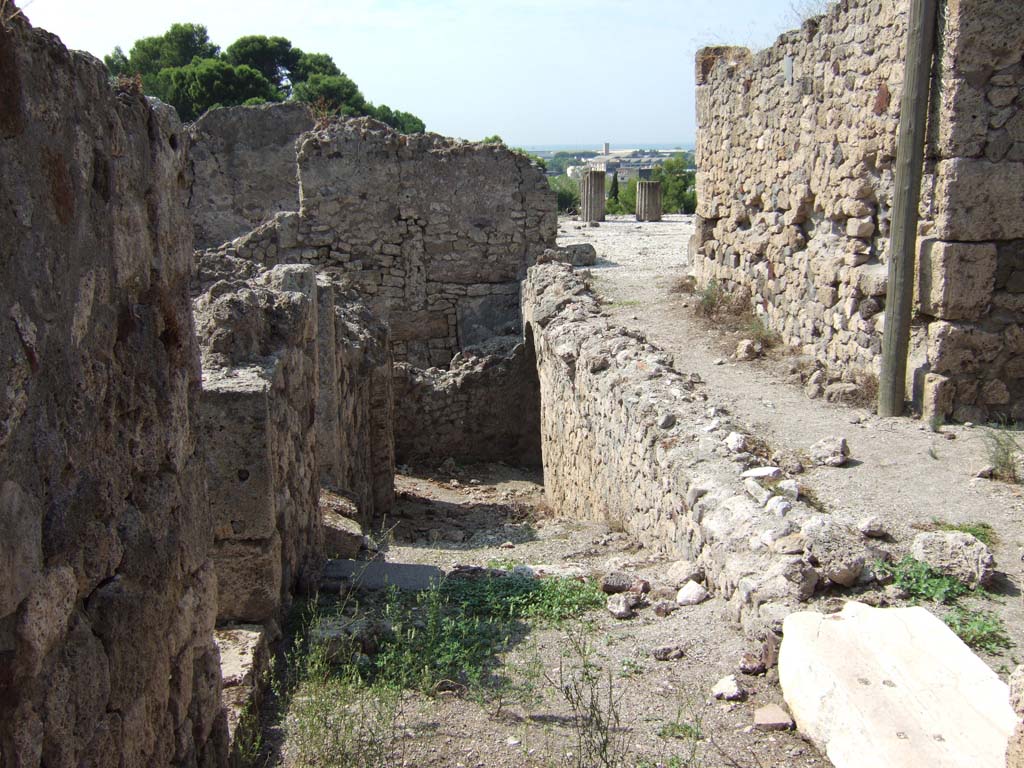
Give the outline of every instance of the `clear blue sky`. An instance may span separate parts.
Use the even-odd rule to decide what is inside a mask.
[[[136,38],[163,33],[173,21],[205,24],[213,41],[223,47],[244,34],[283,35],[303,50],[329,53],[371,101],[418,114],[432,131],[474,140],[497,132],[512,145],[567,144],[595,145],[607,140],[615,144],[691,143],[695,133],[693,60],[697,49],[705,45],[738,44],[762,48],[795,22],[794,7],[808,0],[284,0],[150,2],[145,0],[17,0],[33,24],[59,35],[67,46],[102,56],[119,44],[127,51]]]

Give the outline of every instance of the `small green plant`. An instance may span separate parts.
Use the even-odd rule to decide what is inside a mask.
[[[986,451],[989,463],[993,468],[992,478],[1010,483],[1019,483],[1024,482],[1022,471],[1024,448],[1017,435],[1018,431],[1008,424],[1005,424],[985,430],[984,436]]]
[[[933,413],[929,418],[929,428],[931,432],[936,433],[942,432],[940,431],[945,422],[944,416],[940,413]]]
[[[761,345],[763,349],[770,349],[776,347],[781,341],[781,337],[766,325],[762,317],[751,312],[747,312],[746,317],[740,321],[740,330],[745,337]]]
[[[979,649],[991,654],[998,653],[1000,649],[1012,647],[1012,642],[1001,619],[994,613],[990,611],[972,610],[956,607],[944,619],[945,623],[971,648]]]
[[[968,591],[967,586],[953,577],[946,576],[936,571],[927,564],[908,556],[894,564],[877,561],[878,571],[891,575],[896,585],[917,599],[923,599],[939,603],[951,603]]]
[[[956,524],[950,523],[933,517],[932,522],[936,529],[946,531],[957,531],[969,534],[973,536],[987,546],[992,546],[999,540],[992,526],[986,522],[978,521]]]
[[[939,458],[938,454],[934,447],[930,446],[928,449],[927,453],[930,458],[934,460],[938,460]]]
[[[595,659],[595,652],[589,636],[591,630],[584,624],[570,630],[566,635],[566,644],[556,678],[546,674],[546,679],[561,695],[570,708],[575,742],[571,764],[577,768],[624,768],[628,765],[629,741],[628,730],[622,727],[621,708],[622,692],[616,690],[612,670],[603,671]]]
[[[620,677],[629,678],[643,674],[644,669],[643,665],[635,659],[629,658],[623,658],[621,664]]]
[[[657,735],[663,739],[675,739],[701,741],[704,737],[699,724],[687,722],[680,722],[676,721],[665,725],[660,728]]]
[[[697,291],[697,305],[696,309],[698,314],[705,317],[711,318],[715,316],[719,310],[725,295],[718,280],[711,280],[703,288]]]

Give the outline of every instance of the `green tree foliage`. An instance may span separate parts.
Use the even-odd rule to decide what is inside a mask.
[[[481,141],[481,143],[488,144],[504,144],[504,142],[500,135],[495,134],[484,138]]]
[[[670,213],[695,213],[696,207],[695,174],[692,170],[688,170],[689,164],[685,155],[680,155],[668,159],[662,164],[652,169],[652,180],[661,182],[662,204],[663,211]]]
[[[578,212],[580,205],[580,193],[578,183],[566,175],[558,175],[556,176],[548,176],[549,186],[556,192],[557,200],[557,206],[560,213],[574,213]]]
[[[225,50],[223,58],[229,63],[236,66],[245,65],[255,69],[283,95],[287,95],[292,73],[302,52],[294,48],[289,40],[283,37],[270,37],[259,35],[250,35],[239,38]]]
[[[169,68],[160,71],[157,77],[159,95],[162,99],[176,108],[184,121],[193,120],[214,106],[243,104],[247,102],[272,101],[278,98],[277,90],[260,72],[246,65],[234,66],[220,59],[197,59],[186,66]]]
[[[136,41],[126,56],[120,47],[116,47],[113,53],[104,59],[112,75],[128,75],[141,74],[145,85],[147,78],[154,78],[161,70],[188,65],[195,58],[213,58],[219,56],[220,48],[210,41],[205,25],[187,24],[173,24],[164,35],[142,38]]]
[[[294,65],[290,70],[290,79],[293,84],[307,80],[314,74],[329,76],[337,76],[342,74],[339,68],[329,55],[320,53],[306,53],[296,49],[292,50],[298,54]]]
[[[375,118],[389,125],[399,131],[407,134],[424,132],[426,126],[421,119],[410,113],[393,109],[383,104],[373,109],[372,113]]]
[[[372,116],[405,133],[425,131],[424,122],[414,115],[383,105],[376,107],[366,100],[356,84],[341,71],[328,54],[306,52],[293,46],[288,39],[278,36],[249,35],[239,38],[224,51],[210,41],[205,27],[197,24],[175,24],[163,35],[139,39],[126,55],[119,46],[104,59],[112,76],[141,74],[145,92],[175,106],[183,120],[194,120],[211,107],[254,104],[291,98],[325,106],[329,112],[348,116]]]
[[[612,176],[608,193],[608,198],[618,201],[619,197],[619,180],[617,171],[615,171]]]
[[[333,113],[350,116],[368,115],[370,106],[356,84],[346,74],[332,75],[313,74],[308,79],[295,85],[293,91],[294,99],[312,104],[324,104]]]

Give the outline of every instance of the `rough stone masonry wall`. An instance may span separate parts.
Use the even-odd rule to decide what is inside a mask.
[[[280,617],[294,592],[312,585],[320,565],[321,537],[318,501],[321,484],[353,497],[363,522],[369,524],[389,511],[393,497],[394,467],[390,378],[391,366],[386,331],[350,293],[308,265],[279,265],[269,270],[254,262],[200,252],[194,279],[196,320],[202,347],[203,384],[202,426],[214,524],[221,621],[262,622]]]
[[[748,289],[756,310],[788,343],[844,369],[877,369],[883,327],[896,139],[903,80],[906,1],[902,0],[844,0],[759,54],[736,48],[704,48],[697,57],[698,147],[698,219],[691,257],[698,281],[723,280],[728,289]],[[998,414],[1024,417],[1024,332],[1024,197],[1019,193],[1024,181],[1024,5],[993,0],[952,0],[946,3],[929,131],[928,159],[922,193],[917,289],[918,325],[910,368],[919,389],[926,376],[925,409],[967,420]]]
[[[539,467],[541,463],[539,388],[532,345],[521,343],[498,350],[468,349],[456,355],[449,370],[413,368],[407,364],[395,365],[395,420],[396,460],[401,463],[440,463],[449,458],[461,463],[502,461],[520,466]]]
[[[866,565],[878,556],[867,553],[858,533],[821,515],[800,501],[788,499],[754,480],[741,480],[740,471],[761,462],[751,451],[755,441],[738,431],[732,434],[727,413],[712,404],[698,377],[674,371],[670,358],[633,331],[611,326],[581,277],[563,264],[545,264],[531,268],[523,289],[523,314],[527,335],[535,344],[541,399],[541,428],[545,490],[549,504],[561,515],[606,521],[630,533],[652,550],[695,560],[705,570],[707,584],[728,600],[731,613],[752,634],[781,629],[781,620],[798,603],[835,583],[848,586],[873,579]]]
[[[191,240],[181,181],[185,170],[183,131],[173,111],[135,94],[112,92],[102,63],[84,54],[69,52],[56,37],[16,19],[0,23],[0,308],[0,764],[7,766],[88,766],[216,765],[226,758],[226,727],[220,702],[219,656],[212,637],[216,606],[216,580],[210,556],[210,519],[196,427],[199,392],[199,361],[188,294]]]
[[[309,266],[281,266],[248,280],[218,281],[195,300],[196,326],[202,346],[203,391],[200,413],[213,521],[214,557],[217,569],[219,600],[218,621],[258,622],[279,618],[301,580],[310,580],[319,564],[320,521],[318,513],[319,477],[317,464],[315,411],[318,397],[317,292],[315,272]]]
[[[314,120],[305,104],[294,102],[222,108],[209,111],[188,127],[189,145],[190,194],[188,204],[193,223],[195,247],[204,249],[215,247],[245,234],[271,218],[278,212],[296,210],[298,203],[298,183],[294,144],[300,135],[314,127]]]
[[[395,358],[418,367],[447,366],[457,351],[490,338],[519,330],[519,286],[527,268],[555,239],[557,219],[554,197],[544,177],[527,158],[498,145],[468,144],[431,134],[404,136],[369,118],[339,121],[303,135],[298,142],[299,212],[277,214],[270,222],[222,247],[219,252],[271,265],[286,262],[312,263],[321,272],[347,276],[366,299],[374,313],[390,325]]]

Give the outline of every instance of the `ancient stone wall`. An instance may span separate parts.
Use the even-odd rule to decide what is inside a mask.
[[[300,135],[314,127],[314,121],[306,105],[294,102],[289,103],[221,108],[209,111],[188,127],[190,186],[188,205],[193,224],[195,248],[211,248],[245,234],[280,212],[296,210],[298,206],[298,182],[295,158],[295,144]]]
[[[316,459],[315,410],[318,398],[317,291],[315,271],[307,266],[293,265],[278,267],[247,281],[219,281],[194,301],[197,330],[202,346],[203,391],[200,414],[212,514],[219,597],[218,620],[258,622],[279,618],[296,587],[318,567],[320,527],[318,512],[319,474]]]
[[[748,290],[757,313],[790,344],[844,369],[877,369],[883,327],[897,130],[904,73],[906,0],[845,0],[756,55],[739,48],[706,48],[697,55],[698,144],[698,220],[690,257],[700,284],[720,279],[728,290]],[[1018,361],[1024,348],[1021,260],[1024,220],[1020,190],[1024,180],[1024,90],[1024,6],[993,0],[960,0],[946,4],[930,117],[928,155],[922,193],[917,285],[917,322],[910,372],[927,409],[940,415],[975,420],[996,414],[1024,416],[1024,371]]]
[[[220,593],[219,620],[257,622],[279,618],[295,592],[313,583],[322,547],[318,503],[321,484],[352,497],[364,525],[389,513],[393,497],[394,465],[391,361],[386,332],[350,291],[308,265],[279,265],[268,270],[258,263],[200,251],[194,282],[197,326],[202,348],[203,392],[202,425],[214,526]]]
[[[338,121],[302,136],[298,144],[300,203],[298,212],[278,214],[269,222],[219,250],[223,253],[271,265],[286,262],[311,263],[320,271],[346,276],[368,301],[374,313],[390,325],[395,358],[419,367],[446,366],[460,349],[520,329],[519,284],[527,268],[545,248],[554,246],[557,218],[554,196],[544,177],[526,158],[499,145],[468,144],[431,134],[404,136],[369,118]]]
[[[192,235],[184,205],[185,142],[175,112],[136,93],[111,91],[104,66],[88,55],[69,52],[56,37],[7,16],[0,26],[0,253],[0,556],[0,765],[216,766],[226,759],[226,724],[220,702],[219,655],[212,636],[216,609],[216,578],[211,560],[210,516],[196,426],[201,375],[188,294]]]
[[[537,467],[541,465],[539,387],[532,344],[517,343],[512,349],[485,351],[472,348],[456,355],[449,370],[413,368],[406,363],[395,366],[395,421],[396,461],[409,464],[431,463],[435,466],[449,458],[461,463],[502,461],[517,466]]]
[[[754,635],[766,627],[778,630],[782,619],[798,603],[834,584],[849,586],[871,577],[865,566],[872,561],[859,534],[819,514],[796,497],[796,482],[783,486],[785,471],[777,466],[758,480],[740,475],[743,470],[765,463],[753,437],[731,429],[727,413],[712,403],[699,377],[676,372],[669,357],[632,331],[611,326],[581,277],[564,264],[545,264],[531,268],[523,289],[523,314],[527,336],[535,341],[541,400],[541,428],[545,494],[555,514],[604,521],[634,536],[649,549],[695,560],[705,573],[707,584],[728,600],[730,614]],[[793,466],[795,459],[778,456],[773,460]]]

